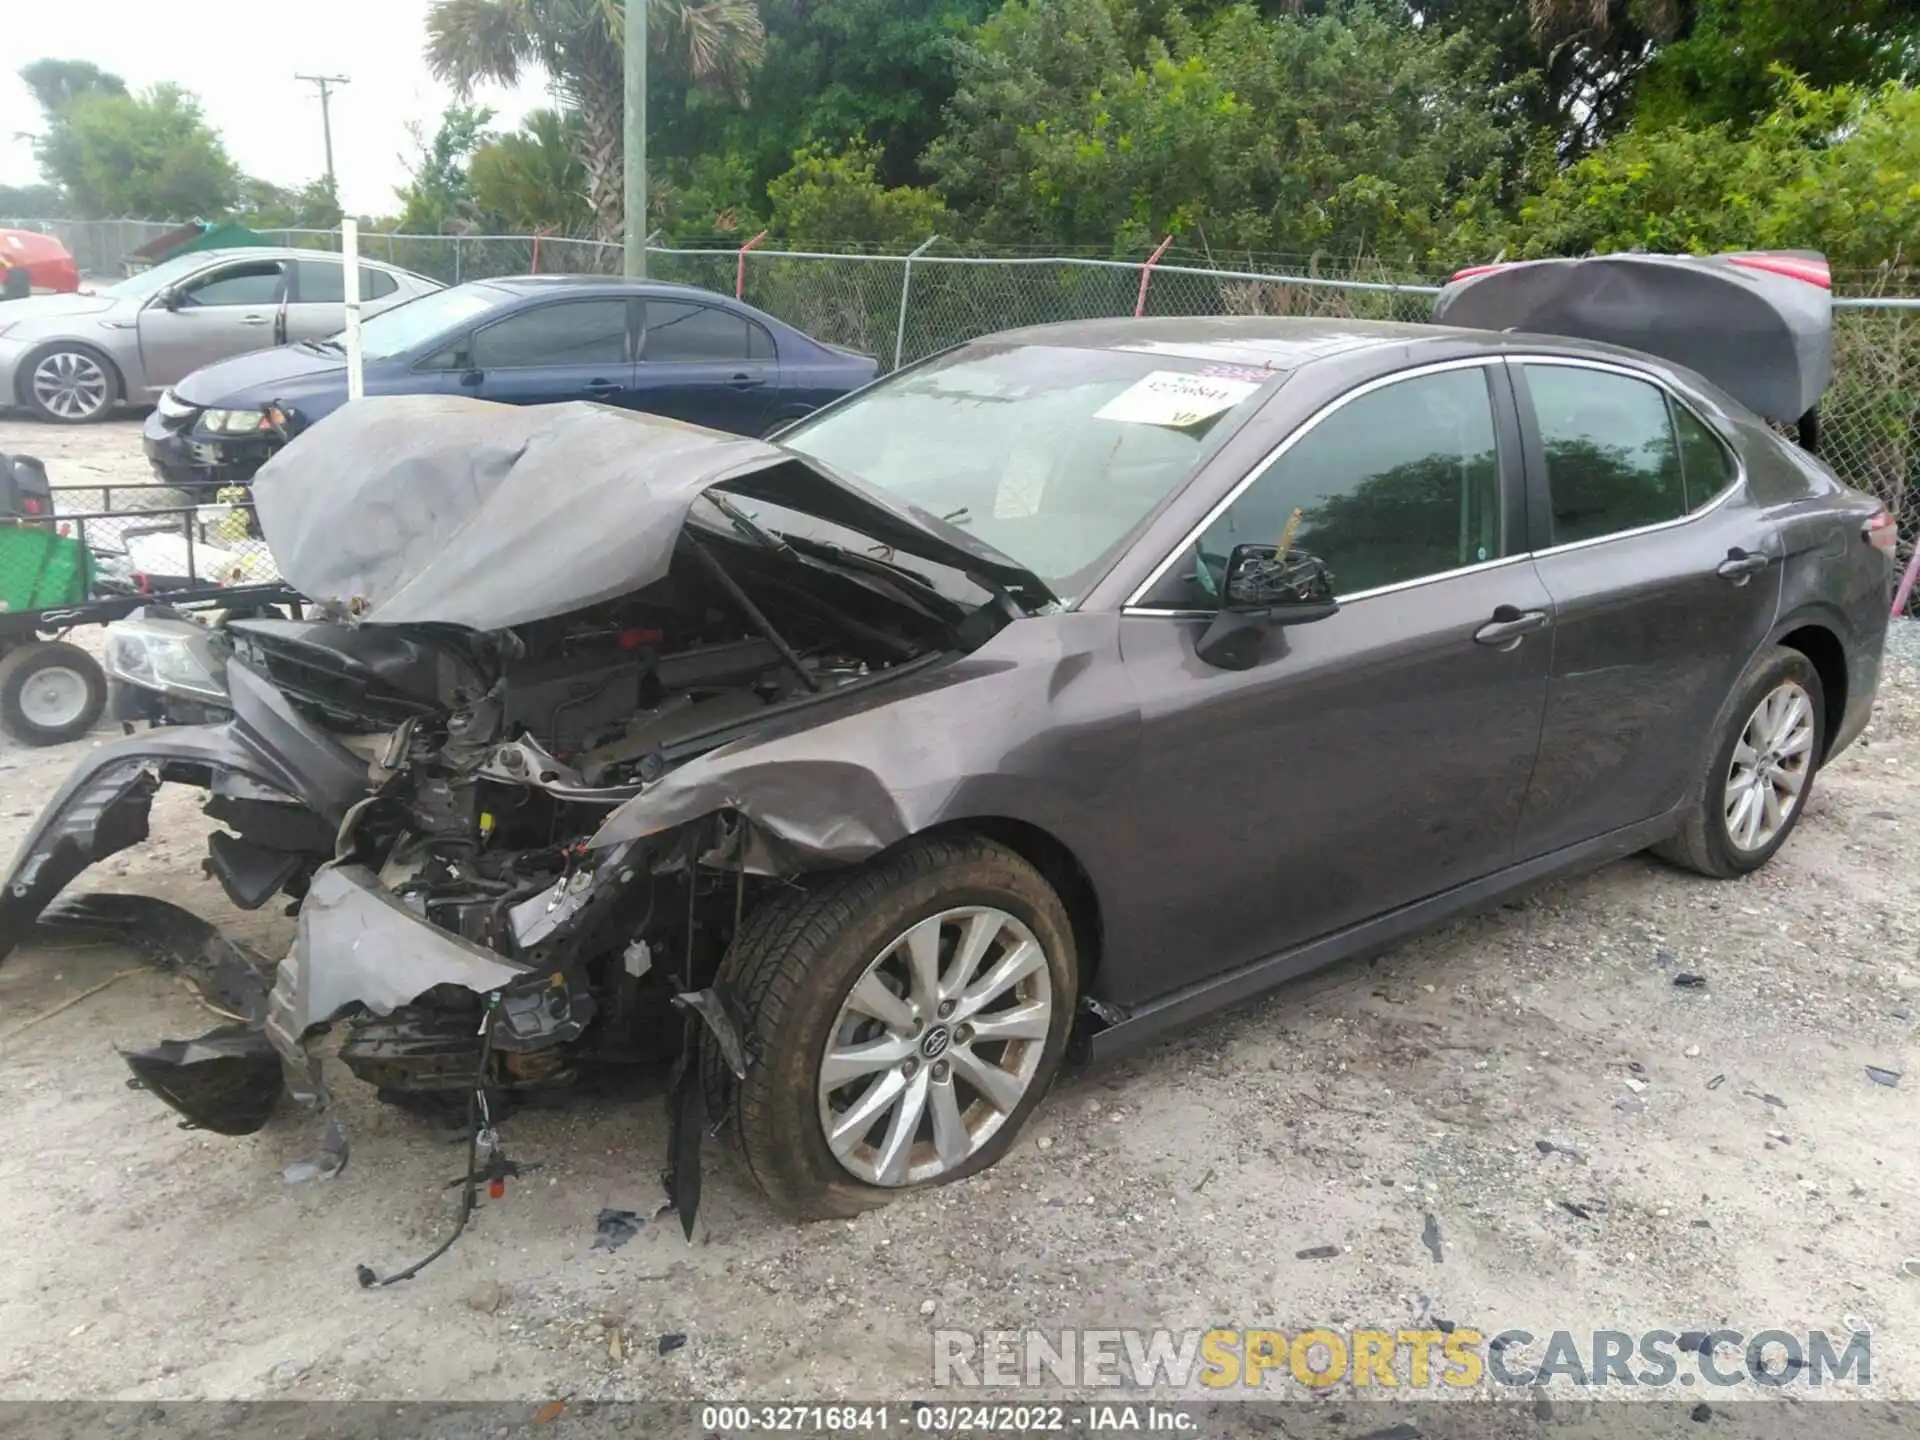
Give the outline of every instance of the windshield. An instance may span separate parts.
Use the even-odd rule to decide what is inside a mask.
[[[187,278],[214,263],[215,257],[203,252],[177,256],[121,281],[97,289],[93,293],[105,297],[143,301],[153,298],[163,289]]]
[[[361,321],[361,343],[363,355],[369,359],[385,359],[405,354],[490,310],[504,298],[503,292],[492,286],[475,282],[428,294]]]
[[[779,443],[965,529],[1037,575],[1066,603],[1104,570],[1113,552],[1187,479],[1283,378],[1285,373],[1216,364],[1187,356],[1035,345],[974,346],[903,373],[848,403],[782,433]]]

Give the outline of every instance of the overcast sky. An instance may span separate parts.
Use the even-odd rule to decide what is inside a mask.
[[[27,184],[39,177],[29,141],[17,134],[39,130],[42,116],[16,73],[21,65],[43,57],[89,60],[139,88],[170,79],[198,95],[206,115],[243,171],[283,184],[303,183],[325,171],[321,119],[315,86],[294,80],[295,73],[349,75],[353,83],[336,89],[332,103],[334,155],[343,203],[350,212],[391,215],[397,207],[391,191],[405,179],[414,144],[406,126],[416,120],[431,128],[452,93],[431,78],[422,57],[429,0],[329,0],[263,5],[256,0],[186,0],[171,6],[104,0],[81,4],[56,0],[0,4],[0,183]],[[509,91],[489,90],[475,97],[495,108],[497,125],[509,125],[546,100],[538,78]]]

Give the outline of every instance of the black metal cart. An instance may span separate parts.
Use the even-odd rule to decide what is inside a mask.
[[[189,613],[288,607],[296,613],[300,597],[280,581],[244,499],[210,505],[181,504],[177,493],[149,485],[49,485],[37,459],[0,454],[0,727],[27,745],[49,745],[81,737],[97,722],[107,701],[108,679],[98,659],[68,638],[77,627],[105,625],[157,600]],[[63,499],[78,501],[83,508],[63,509]]]

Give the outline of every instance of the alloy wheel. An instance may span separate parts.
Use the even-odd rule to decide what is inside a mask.
[[[1811,697],[1799,684],[1787,680],[1767,693],[1754,709],[1735,745],[1724,787],[1724,813],[1729,840],[1736,849],[1746,852],[1762,850],[1779,836],[1796,811],[1811,774],[1815,736],[1815,719]]]
[[[985,1146],[1027,1097],[1040,1067],[1053,1017],[1053,988],[1046,954],[1028,926],[997,907],[972,906],[946,910],[918,922],[881,949],[849,992],[834,1023],[817,1074],[819,1117],[830,1149],[844,1169],[868,1184],[891,1187],[922,1184],[958,1169]]]
[[[100,364],[83,352],[59,351],[44,357],[32,372],[31,385],[35,400],[49,412],[64,420],[79,421],[92,418],[106,406],[110,392],[110,381]]]

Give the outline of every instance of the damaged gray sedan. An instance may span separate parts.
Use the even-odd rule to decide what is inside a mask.
[[[445,397],[364,400],[291,443],[255,481],[260,519],[284,576],[325,607],[318,618],[232,623],[227,724],[148,731],[94,749],[42,817],[0,895],[1,954],[84,867],[142,838],[157,784],[200,785],[218,822],[208,863],[238,905],[298,902],[297,942],[275,967],[206,945],[248,1023],[137,1054],[140,1077],[192,1121],[235,1134],[259,1127],[284,1085],[328,1114],[322,1171],[347,1153],[315,1056],[325,1035],[349,1071],[391,1098],[467,1097],[488,1152],[500,1106],[612,1065],[673,1064],[669,1197],[691,1224],[703,1133],[727,1121],[760,1188],[799,1217],[847,1215],[907,1188],[973,1174],[1004,1154],[1070,1050],[1099,1054],[1549,877],[1652,846],[1709,874],[1745,874],[1786,841],[1819,765],[1861,731],[1875,690],[1890,568],[1882,514],[1704,379],[1649,357],[1563,339],[1351,322],[1197,320],[1095,323],[1001,336],[934,358],[805,421],[774,446],[588,405],[525,410]]]

